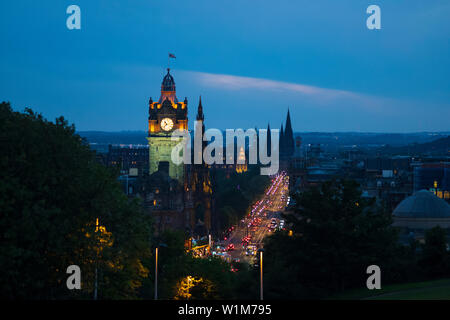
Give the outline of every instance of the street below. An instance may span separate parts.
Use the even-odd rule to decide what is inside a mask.
[[[264,194],[260,200],[253,204],[251,212],[242,219],[238,225],[233,226],[231,231],[228,236],[223,239],[222,245],[228,253],[233,261],[238,261],[252,263],[258,249],[263,248],[263,244],[264,238],[279,229],[284,229],[284,222],[281,217],[281,213],[285,210],[289,200],[289,194],[288,190],[289,182],[289,178],[285,172],[281,172],[273,177],[271,185],[267,188]]]

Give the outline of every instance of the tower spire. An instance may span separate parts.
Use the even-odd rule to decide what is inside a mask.
[[[292,127],[291,123],[290,114],[289,107],[288,109],[286,122],[286,126],[285,131],[287,132],[292,131]]]
[[[204,120],[203,107],[202,108],[201,94],[199,100],[198,110],[196,118],[197,121],[202,121]]]
[[[284,132],[284,148],[287,156],[289,156],[293,155],[295,147],[294,137],[292,127],[291,121],[289,107],[288,109],[285,131]]]
[[[202,136],[205,132],[204,115],[203,110],[201,98],[201,96],[200,94],[198,109],[196,119],[197,121],[201,121],[202,127]],[[204,140],[202,143],[204,149],[206,145],[206,143]]]

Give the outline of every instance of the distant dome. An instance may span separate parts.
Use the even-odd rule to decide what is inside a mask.
[[[450,206],[443,200],[439,198],[432,193],[426,190],[420,190],[413,195],[403,200],[396,208],[393,213],[393,215],[398,217],[419,218],[450,218]]]
[[[393,213],[394,226],[411,228],[414,229],[428,229],[437,226],[444,228],[450,228],[450,206],[443,200],[439,198],[432,193],[426,190],[420,190],[413,195],[403,200],[396,208]]]

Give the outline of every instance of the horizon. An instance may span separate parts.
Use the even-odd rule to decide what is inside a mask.
[[[366,131],[368,132],[362,131],[299,131],[293,130],[294,134],[366,134],[381,135],[385,134],[402,135],[428,134],[437,135],[450,135],[450,131],[427,131],[405,132],[372,132]],[[148,130],[120,130],[114,131],[92,130],[75,130],[76,133],[89,133],[87,132],[96,133],[142,133],[147,134]],[[227,129],[217,129],[221,131],[225,131]],[[278,129],[276,128],[271,128],[271,130]],[[256,128],[259,129],[267,129],[265,128]],[[232,128],[236,130],[240,128]],[[216,129],[215,127],[211,129]],[[208,128],[205,129],[208,130]],[[188,130],[191,131],[191,129]]]
[[[450,134],[450,131],[426,131],[404,132],[380,132],[360,131],[293,131],[296,133],[347,133],[370,134],[427,134],[431,133],[432,134]],[[107,133],[130,132],[142,132],[147,133],[147,130],[121,130],[113,131],[93,130],[76,130],[76,132],[100,132]],[[217,129],[223,131],[228,129]],[[265,128],[256,128],[259,129],[267,129]],[[270,128],[274,130],[278,128]],[[240,128],[234,128],[235,130]],[[248,129],[254,129],[253,127]],[[216,129],[218,128],[213,128]],[[232,128],[227,128],[230,129]]]

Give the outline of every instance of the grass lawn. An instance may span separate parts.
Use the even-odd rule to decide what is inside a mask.
[[[341,300],[358,299],[383,300],[450,300],[450,279],[441,279],[439,280],[391,285],[386,286],[379,290],[358,289],[347,292],[331,298],[333,299]]]

